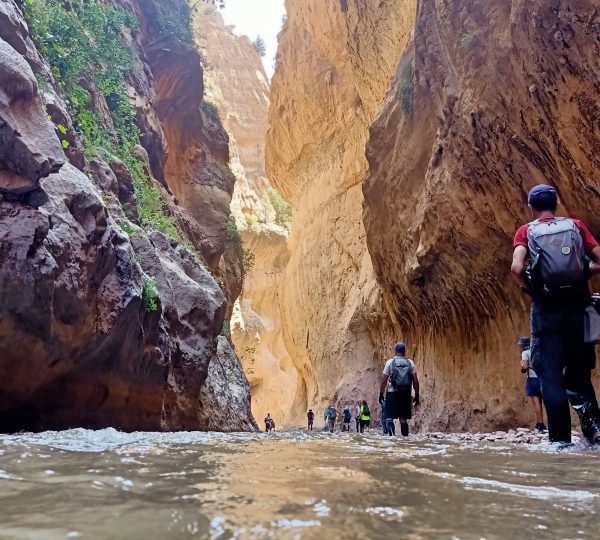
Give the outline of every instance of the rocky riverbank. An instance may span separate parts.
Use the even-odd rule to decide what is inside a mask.
[[[455,442],[500,442],[522,444],[534,444],[538,443],[549,442],[548,431],[541,432],[527,428],[518,428],[505,431],[498,431],[487,433],[451,433],[433,432],[426,434],[426,437],[438,440],[447,440]],[[576,431],[572,431],[572,443],[579,443],[582,439],[581,433]]]

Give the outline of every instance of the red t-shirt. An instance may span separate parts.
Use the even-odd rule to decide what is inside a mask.
[[[593,249],[599,245],[597,241],[583,222],[576,219],[572,219],[580,231],[586,255],[590,256]],[[521,246],[528,246],[527,232],[528,230],[528,224],[523,224],[516,232],[513,243],[514,247]],[[540,221],[548,221],[553,218],[541,218]]]

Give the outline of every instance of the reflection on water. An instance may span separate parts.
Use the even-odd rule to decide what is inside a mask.
[[[0,537],[29,539],[102,538],[136,539],[223,538],[449,538],[598,538],[600,502],[600,454],[582,446],[559,452],[548,445],[537,446],[439,441],[416,437],[408,441],[392,440],[375,435],[335,434],[293,432],[272,434],[141,433],[123,434],[111,429],[96,431],[78,430],[0,437]]]

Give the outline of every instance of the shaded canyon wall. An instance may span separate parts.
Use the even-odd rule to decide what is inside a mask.
[[[367,151],[370,169],[364,184],[367,243],[383,293],[386,324],[381,334],[381,347],[399,333],[408,337],[423,370],[427,400],[421,412],[422,421],[429,427],[455,428],[505,427],[531,419],[523,397],[523,380],[515,364],[519,354],[514,344],[516,336],[528,333],[528,303],[508,277],[515,227],[530,219],[526,211],[526,192],[537,183],[549,182],[557,186],[563,205],[560,211],[585,220],[596,233],[600,233],[598,213],[599,83],[598,41],[600,22],[594,2],[496,2],[492,4],[421,0],[418,7],[413,46],[403,61],[396,80],[372,129]]]
[[[2,430],[111,426],[127,430],[223,429],[228,430],[253,429],[248,382],[226,338],[219,336],[227,307],[223,256],[226,247],[225,226],[235,177],[227,168],[228,154],[227,137],[218,120],[200,110],[203,74],[199,56],[192,44],[164,30],[158,22],[163,9],[184,9],[182,1],[113,3],[135,16],[135,27],[121,30],[126,49],[135,51],[131,68],[124,76],[122,87],[133,107],[134,120],[140,132],[140,144],[134,149],[136,170],[130,168],[106,146],[93,153],[81,135],[81,119],[73,117],[55,66],[50,66],[35,48],[20,10],[12,0],[0,2],[0,358]],[[107,135],[112,133],[117,96],[104,93],[90,74],[77,81],[89,94],[88,110],[93,111]],[[149,194],[157,198],[161,225],[144,214]]]

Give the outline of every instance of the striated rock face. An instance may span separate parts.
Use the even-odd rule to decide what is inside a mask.
[[[522,395],[522,379],[515,366],[515,336],[528,333],[527,303],[510,283],[508,275],[512,236],[517,225],[526,221],[526,192],[537,182],[552,182],[559,190],[565,212],[585,220],[599,234],[597,169],[600,163],[598,139],[599,21],[595,2],[496,2],[492,4],[423,0],[419,2],[413,43],[383,108],[373,126],[367,151],[370,169],[364,185],[367,243],[382,290],[387,321],[381,344],[397,335],[406,335],[422,367],[427,399],[422,415],[425,425],[456,429],[503,427],[530,420]]]
[[[517,225],[527,220],[525,193],[536,183],[547,181],[558,186],[565,212],[585,220],[599,234],[596,171],[598,167],[598,32],[600,21],[594,2],[481,2],[438,0],[375,2],[327,2],[288,0],[288,23],[280,38],[280,53],[271,92],[270,129],[267,141],[267,169],[273,182],[296,206],[282,304],[288,306],[283,322],[285,341],[307,390],[308,403],[314,407],[327,398],[345,400],[349,396],[375,399],[381,368],[397,338],[406,340],[419,369],[424,402],[415,420],[429,429],[490,430],[531,421],[518,368],[515,338],[528,332],[528,303],[508,280],[512,236]]]
[[[267,127],[267,113],[269,105],[269,84],[259,56],[249,39],[245,36],[239,37],[226,27],[220,14],[213,10],[198,10],[194,18],[194,26],[199,44],[202,48],[208,67],[205,73],[205,90],[206,98],[217,107],[230,141],[230,165],[236,176],[235,194],[232,209],[241,218],[241,213],[257,211],[261,205],[260,196],[270,185],[265,173],[264,156],[265,142]]]
[[[232,338],[245,370],[252,390],[252,407],[256,417],[264,417],[269,411],[280,425],[289,424],[291,406],[296,396],[298,378],[295,367],[285,347],[281,318],[286,306],[280,304],[281,280],[289,257],[287,245],[288,230],[274,222],[275,216],[267,194],[271,185],[266,175],[264,161],[267,116],[269,104],[269,86],[260,57],[247,37],[238,37],[225,25],[220,14],[211,10],[199,10],[194,21],[196,34],[209,67],[205,72],[205,84],[206,98],[217,107],[230,141],[231,167],[236,177],[236,183],[232,204],[232,214],[240,231],[245,250],[253,256],[253,266],[245,274],[243,291],[230,316]]]
[[[291,255],[282,282],[280,301],[285,345],[298,371],[297,391],[287,396],[294,421],[303,422],[307,406],[319,408],[332,399],[342,403],[364,398],[371,400],[380,371],[369,329],[369,320],[378,317],[378,291],[367,247],[362,219],[362,180],[367,168],[364,150],[370,124],[381,106],[413,27],[415,1],[373,2],[322,2],[318,0],[287,0],[288,20],[280,36],[276,73],[272,81],[266,159],[270,179],[295,208],[290,244]]]
[[[223,430],[254,429],[248,385],[238,360],[219,337],[228,302],[214,277],[191,251],[147,225],[143,229],[136,222],[140,214],[132,175],[127,166],[109,155],[83,159],[82,142],[47,66],[28,37],[26,24],[13,1],[0,3],[0,375],[2,381],[0,430],[111,426],[128,430],[218,429]],[[151,178],[149,182],[160,194],[187,242],[194,243],[208,261],[224,250],[225,201],[233,189],[233,176],[226,170],[227,136],[215,119],[190,119],[188,153],[196,155],[184,164],[191,175],[185,179],[192,188],[213,164],[223,173],[222,195],[213,184],[205,205],[213,207],[217,220],[197,221]],[[149,171],[170,188],[169,160],[171,110],[162,100],[166,94],[153,86],[164,74],[146,49],[148,22],[160,3],[140,2],[140,9],[126,0],[120,3],[138,16],[141,32],[136,63],[128,81],[144,148],[138,149]],[[171,77],[172,100],[182,91],[187,99],[202,95],[202,74],[199,57],[192,47],[183,45],[186,71]],[[106,100],[92,85],[88,90],[101,116],[109,109]],[[54,128],[59,124],[69,142],[66,156]],[[49,84],[42,98],[34,73]],[[189,75],[198,86],[193,91],[182,82]]]

